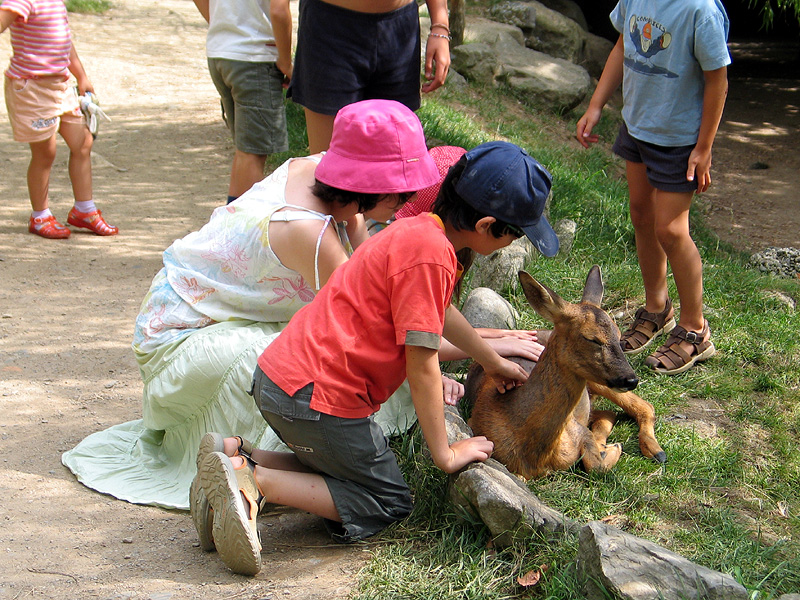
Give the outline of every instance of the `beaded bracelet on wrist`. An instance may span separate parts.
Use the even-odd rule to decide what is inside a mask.
[[[440,34],[431,32],[428,37],[435,37],[445,39],[449,41],[452,39],[450,35]]]

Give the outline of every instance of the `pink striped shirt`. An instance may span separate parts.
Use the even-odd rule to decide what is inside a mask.
[[[9,66],[5,73],[8,77],[16,79],[29,79],[47,76],[62,75],[68,77],[68,69],[71,46],[71,39],[66,9],[62,0],[3,0],[0,8],[14,12],[20,16],[9,27],[11,34],[11,44],[13,52]]]

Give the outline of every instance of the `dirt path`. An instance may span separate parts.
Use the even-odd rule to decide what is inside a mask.
[[[770,42],[739,40],[731,44],[733,62],[730,68],[730,90],[718,136],[714,146],[713,187],[704,195],[708,223],[720,238],[743,250],[755,252],[770,246],[800,248],[800,203],[797,198],[800,187],[800,86],[800,41],[780,40]]]
[[[188,514],[128,504],[83,488],[60,463],[60,455],[92,431],[140,416],[141,381],[129,347],[139,303],[160,265],[161,252],[175,239],[200,227],[225,196],[231,150],[204,60],[204,23],[189,0],[114,0],[115,8],[102,16],[71,15],[71,21],[82,60],[113,123],[103,123],[95,147],[94,196],[121,234],[113,239],[75,233],[69,241],[48,241],[26,233],[29,205],[25,184],[28,148],[12,142],[4,106],[0,106],[0,315],[0,498],[0,598],[101,599],[289,598],[294,599],[335,598],[347,595],[366,554],[362,548],[331,547],[317,519],[291,513],[268,519],[263,525],[265,569],[253,581],[230,573],[214,555],[201,552]],[[768,117],[778,92],[762,104],[734,84],[716,157],[719,174],[710,200],[712,221],[734,238],[756,245],[800,245],[796,194],[800,170],[794,144],[798,130],[797,89],[783,85],[780,110]],[[72,202],[62,143],[51,186],[53,212],[63,220]],[[7,64],[9,35],[0,36],[0,65]],[[741,168],[761,159],[771,168],[757,172]],[[726,209],[725,203],[747,195],[747,202]],[[755,150],[756,158],[743,154],[742,148]]]
[[[0,328],[0,455],[0,598],[36,598],[58,599],[334,598],[346,595],[365,554],[362,549],[333,547],[318,520],[294,513],[272,518],[263,528],[266,567],[254,581],[228,572],[216,555],[200,551],[189,514],[127,504],[84,488],[60,462],[60,454],[90,433],[115,423],[141,417],[141,381],[130,348],[133,323],[140,302],[160,264],[161,252],[175,239],[200,227],[226,195],[231,150],[204,59],[205,25],[191,1],[181,0],[150,1],[114,0],[115,8],[103,16],[70,15],[81,57],[112,123],[103,123],[95,147],[94,194],[110,221],[119,226],[122,234],[111,239],[76,233],[67,241],[44,240],[26,233],[29,204],[25,187],[28,147],[12,142],[4,105],[0,110]],[[66,148],[61,142],[51,187],[53,212],[64,221],[72,199],[66,172]],[[0,65],[8,64],[9,35],[0,37]]]

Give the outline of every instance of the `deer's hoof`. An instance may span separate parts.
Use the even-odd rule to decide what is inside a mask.
[[[663,464],[667,462],[667,456],[665,452],[661,451],[654,455],[653,458],[656,462]]]

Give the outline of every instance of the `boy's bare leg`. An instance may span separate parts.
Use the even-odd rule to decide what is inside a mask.
[[[302,473],[294,471],[285,471],[265,468],[257,466],[255,470],[256,479],[259,487],[268,502],[281,505],[294,507],[333,521],[341,522],[341,518],[336,508],[328,487],[323,477],[315,473]]]
[[[702,299],[703,295],[702,266],[701,256],[689,232],[689,211],[693,195],[692,192],[680,193],[666,192],[659,190],[656,193],[656,234],[671,266],[680,302],[680,314],[679,325],[689,331],[702,332],[704,325]],[[692,347],[687,342],[687,350]]]
[[[257,465],[270,469],[275,469],[283,471],[310,472],[312,471],[299,461],[294,453],[289,451],[269,451],[255,448],[250,452],[250,456]],[[239,448],[239,439],[234,437],[230,437],[223,440],[223,446],[224,452],[227,456],[231,457],[235,456]]]
[[[31,151],[31,159],[27,173],[27,182],[31,204],[34,211],[43,211],[49,207],[49,182],[51,169],[56,155],[56,138],[54,134],[50,139],[39,142],[33,142],[29,144]]]
[[[631,218],[635,231],[637,254],[645,290],[645,311],[660,314],[664,309],[668,298],[667,279],[667,257],[657,237],[656,228],[655,190],[646,178],[646,166],[642,163],[627,161],[626,172],[629,191]]]
[[[332,135],[333,126],[335,115],[326,115],[318,113],[305,109],[305,115],[309,145],[309,154],[315,154],[327,150],[329,147]]]
[[[237,198],[246,192],[256,183],[260,181],[264,178],[264,170],[266,159],[266,155],[260,155],[252,154],[236,150],[234,155],[229,186],[228,195]]]
[[[93,138],[87,127],[81,123],[71,123],[61,122],[59,132],[67,144],[70,150],[69,165],[69,174],[74,196],[76,202],[93,200],[91,153]]]

